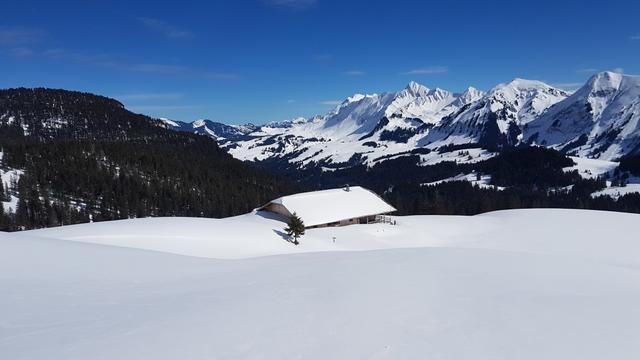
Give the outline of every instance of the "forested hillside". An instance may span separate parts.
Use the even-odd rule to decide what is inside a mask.
[[[21,175],[3,179],[3,197],[7,209],[13,196],[17,202],[13,213],[6,211],[1,216],[3,230],[34,228],[84,222],[150,216],[192,216],[223,217],[245,213],[271,199],[296,191],[297,187],[287,180],[234,159],[207,137],[171,131],[158,126],[153,119],[129,112],[118,101],[95,95],[61,90],[39,89],[0,90],[0,141],[3,173],[16,169]]]
[[[632,173],[638,169],[639,157],[627,157],[621,162],[620,167],[610,174],[585,179],[577,170],[567,171],[574,163],[569,157],[557,151],[541,147],[522,146],[503,150],[500,154],[487,160],[474,163],[458,163],[454,161],[445,161],[432,165],[420,166],[417,152],[398,158],[387,160],[370,167],[358,164],[327,171],[314,167],[306,169],[291,168],[286,161],[268,160],[259,163],[265,167],[299,180],[303,186],[316,189],[338,187],[348,183],[362,185],[380,194],[397,209],[400,215],[439,214],[471,215],[495,210],[521,208],[567,208],[594,209],[633,212],[640,212],[640,193],[631,193],[615,198],[607,196],[592,196],[593,193],[606,187],[607,181],[624,186]],[[462,174],[467,176],[472,181],[441,181],[445,179],[454,179]],[[460,148],[459,155],[463,158],[468,150]]]

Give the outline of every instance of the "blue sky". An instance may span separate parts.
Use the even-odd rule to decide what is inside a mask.
[[[401,1],[255,0],[183,2],[138,1],[12,1],[3,3],[0,24],[0,87],[39,86],[88,91],[117,98],[134,111],[186,121],[204,118],[230,123],[259,123],[327,112],[340,100],[357,92],[369,93],[400,90],[412,79],[428,86],[460,91],[471,85],[484,90],[516,77],[542,80],[559,87],[574,88],[597,71],[619,69],[631,74],[640,73],[640,2],[611,0],[606,2],[550,1]]]

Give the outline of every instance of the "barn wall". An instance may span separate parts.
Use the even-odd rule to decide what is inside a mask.
[[[361,224],[376,223],[376,215],[371,215],[362,217],[347,219],[335,222],[323,224],[316,225],[307,227],[309,229],[314,228],[335,227],[351,225],[356,224]]]
[[[333,227],[346,226],[356,224],[362,224],[375,223],[377,219],[378,214],[374,215],[370,215],[359,217],[347,219],[329,223],[315,225],[305,227],[308,229],[329,227]],[[267,211],[278,214],[286,218],[290,218],[292,215],[284,205],[276,203],[269,203],[260,209]]]

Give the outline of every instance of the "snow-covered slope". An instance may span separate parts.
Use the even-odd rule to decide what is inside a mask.
[[[581,88],[564,101],[549,109],[547,113],[530,123],[525,132],[525,137],[528,141],[572,152],[580,156],[611,160],[625,154],[636,153],[640,150],[640,77],[608,72],[603,72],[594,76]]]
[[[619,166],[618,162],[607,161],[605,160],[594,159],[575,157],[569,157],[574,161],[575,165],[570,167],[565,168],[564,171],[572,171],[576,170],[584,178],[595,179],[601,177],[605,178],[613,174],[614,170]]]
[[[625,264],[640,264],[638,253],[640,245],[633,237],[627,236],[629,228],[640,219],[640,215],[635,214],[595,211],[555,209],[520,209],[494,212],[473,216],[392,216],[398,225],[373,224],[311,229],[307,230],[300,246],[293,246],[284,240],[282,230],[286,225],[282,219],[270,213],[260,211],[234,217],[219,219],[191,218],[148,218],[102,222],[27,231],[22,233],[27,235],[159,251],[184,255],[222,259],[233,259],[306,252],[345,251],[434,246],[475,247],[538,253],[562,254]],[[533,231],[521,230],[542,223],[546,225]],[[631,250],[624,253],[617,253],[620,246]],[[331,241],[335,235],[336,243]]]
[[[490,147],[494,147],[504,144],[516,144],[519,140],[520,128],[535,119],[552,105],[563,100],[569,95],[565,92],[552,87],[542,82],[522,79],[516,79],[511,82],[497,85],[488,94],[453,116],[449,117],[436,126],[421,142],[425,145],[459,143],[480,143]]]
[[[200,119],[190,123],[186,122],[173,120],[165,118],[160,118],[158,119],[160,125],[175,131],[188,132],[211,137],[216,140],[220,145],[230,141],[239,141],[248,139],[248,134],[258,129],[258,127],[252,124],[238,125],[229,125],[205,119]]]
[[[471,87],[461,94],[455,94],[438,88],[429,89],[413,81],[404,89],[396,93],[365,95],[357,94],[347,99],[329,114],[298,123],[278,131],[265,131],[269,136],[234,143],[229,149],[231,154],[241,159],[250,160],[284,159],[299,166],[312,165],[325,166],[332,163],[347,165],[358,163],[372,164],[395,154],[406,154],[423,147],[433,149],[446,145],[457,144],[478,143],[491,148],[519,142],[522,127],[544,113],[548,107],[568,97],[567,93],[538,81],[516,79],[508,83],[498,85],[487,94]]]
[[[488,359],[634,359],[640,350],[640,312],[636,309],[640,298],[640,244],[627,232],[637,224],[639,215],[574,210],[515,210],[470,217],[438,216],[397,217],[398,225],[359,225],[340,228],[310,230],[298,247],[284,241],[275,231],[284,224],[252,214],[241,217],[217,220],[173,218],[133,220],[91,224],[13,234],[0,234],[0,354],[9,359],[243,359],[421,359],[428,358],[451,359],[471,358]],[[233,260],[195,258],[139,249],[145,249]],[[332,250],[374,250],[383,250],[328,252]]]
[[[409,151],[415,149],[419,138],[444,117],[458,111],[461,107],[482,97],[483,93],[471,87],[461,94],[455,94],[438,88],[431,89],[412,81],[407,87],[399,92],[367,95],[357,94],[348,98],[327,115],[287,122],[287,126],[266,126],[250,135],[260,136],[246,141],[235,142],[227,148],[233,156],[245,160],[283,159],[302,166],[314,163],[323,166],[328,164],[345,163],[351,160],[371,164],[381,157]]]
[[[263,126],[240,126],[198,122],[191,124],[175,122],[184,131],[191,131],[213,136],[235,157],[243,160],[284,162],[294,167],[317,166],[326,169],[337,168],[363,163],[369,165],[397,156],[427,152],[444,146],[474,144],[493,150],[528,142],[551,147],[582,157],[616,160],[622,155],[640,152],[640,77],[604,72],[593,76],[583,87],[572,94],[535,80],[518,79],[497,85],[486,94],[472,87],[458,94],[438,88],[430,89],[415,82],[410,83],[401,91],[378,94],[356,94],[348,98],[326,115],[267,124]]]

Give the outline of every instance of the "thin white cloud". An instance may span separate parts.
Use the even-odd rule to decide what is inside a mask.
[[[87,54],[76,51],[64,49],[48,49],[42,53],[45,57],[55,60],[90,64],[96,66],[138,73],[153,74],[191,78],[210,80],[235,80],[240,78],[239,75],[232,73],[214,72],[197,69],[181,65],[150,63],[131,64],[115,61],[107,54]]]
[[[0,27],[0,45],[17,45],[31,43],[41,40],[44,34],[41,30],[25,28],[21,27]]]
[[[352,76],[361,76],[365,75],[365,73],[364,71],[356,70],[351,70],[344,72],[345,75]]]
[[[563,90],[572,91],[577,89],[584,85],[583,83],[577,82],[568,82],[566,83],[553,83],[552,86]]]
[[[275,7],[284,8],[295,10],[305,10],[310,8],[317,3],[317,0],[264,0],[267,4]]]
[[[177,27],[164,21],[158,19],[145,17],[139,17],[136,19],[146,27],[151,30],[161,34],[168,38],[173,39],[180,39],[191,38],[195,35],[190,31],[183,29]]]
[[[342,101],[336,100],[324,100],[326,101],[322,101],[319,103],[323,105],[336,106],[342,103]]]
[[[428,67],[416,69],[415,69],[402,73],[404,75],[426,75],[439,74],[443,74],[448,72],[448,67],[446,66],[432,66]]]
[[[91,54],[60,48],[55,48],[53,49],[48,49],[42,52],[43,55],[54,60],[69,61],[79,63],[86,63],[102,67],[111,67],[113,68],[119,66],[114,62],[112,61],[109,54]]]
[[[122,101],[137,101],[170,100],[176,100],[181,99],[184,95],[177,93],[134,93],[128,94],[117,95],[113,97]]]
[[[634,35],[630,36],[630,40],[640,40],[640,34],[636,34],[638,35]]]
[[[289,99],[285,101],[287,102],[285,103],[291,104],[296,102],[297,101],[293,99]]]
[[[31,57],[35,52],[31,48],[25,47],[16,47],[18,48],[13,48],[8,50],[9,55],[16,58],[22,58]]]
[[[584,69],[580,69],[576,70],[576,72],[581,73],[595,73],[601,70],[594,68],[582,68]],[[616,67],[616,68],[609,69],[608,71],[610,71],[618,73],[624,73],[624,69],[620,67]]]

